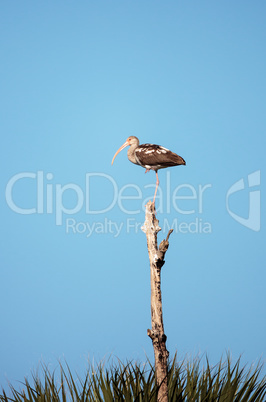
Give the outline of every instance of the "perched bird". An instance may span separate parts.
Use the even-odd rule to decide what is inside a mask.
[[[120,151],[122,151],[125,147],[130,146],[127,153],[129,161],[133,163],[141,166],[147,169],[146,170],[145,173],[151,170],[155,171],[157,180],[153,202],[154,204],[155,202],[156,195],[159,183],[159,180],[157,170],[168,167],[182,165],[186,165],[185,160],[180,156],[161,146],[153,144],[145,144],[139,145],[139,139],[134,136],[130,136],[122,146],[118,149],[113,158],[112,163],[113,165],[114,160]]]

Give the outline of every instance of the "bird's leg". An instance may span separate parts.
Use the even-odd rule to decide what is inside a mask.
[[[150,169],[146,169],[145,172],[146,173],[150,171]]]
[[[155,200],[158,187],[159,183],[159,180],[157,170],[156,172],[156,179],[157,177],[156,185],[156,189],[155,190],[153,202],[153,203],[155,207]]]

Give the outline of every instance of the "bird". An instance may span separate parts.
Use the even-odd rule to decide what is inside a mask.
[[[139,145],[139,139],[134,136],[129,136],[125,142],[117,151],[114,156],[112,160],[112,165],[118,153],[128,146],[130,147],[128,150],[127,154],[129,161],[146,169],[145,173],[151,170],[154,170],[156,174],[156,186],[153,201],[154,206],[157,191],[159,184],[158,170],[161,169],[181,165],[186,165],[185,160],[180,156],[166,148],[162,146],[148,143]]]

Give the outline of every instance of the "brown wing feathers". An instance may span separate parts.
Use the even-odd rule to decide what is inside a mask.
[[[148,165],[152,167],[160,166],[161,168],[171,166],[181,165],[185,165],[185,162],[183,158],[167,149],[161,146],[152,144],[142,144],[136,149],[135,153],[136,157],[141,165]]]

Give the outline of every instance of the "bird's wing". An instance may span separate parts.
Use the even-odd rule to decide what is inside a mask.
[[[140,165],[145,166],[156,167],[160,166],[160,168],[168,167],[173,166],[185,164],[184,159],[178,155],[174,153],[168,149],[158,145],[152,144],[142,144],[136,149],[135,154],[136,158]]]

